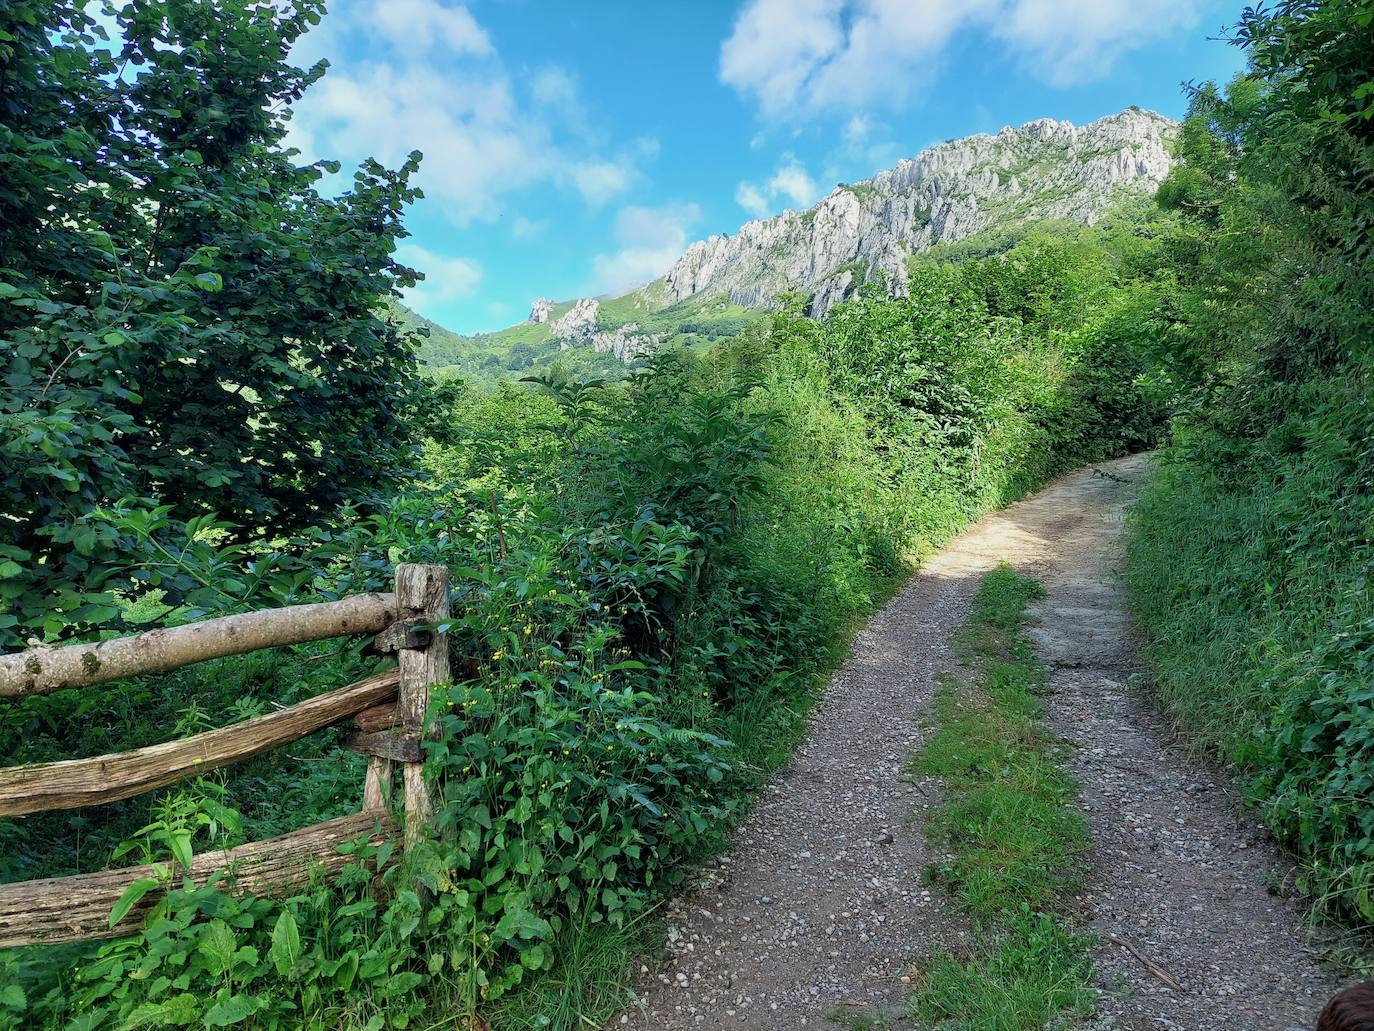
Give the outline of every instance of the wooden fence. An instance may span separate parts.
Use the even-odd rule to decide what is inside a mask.
[[[449,615],[449,584],[446,566],[403,564],[396,568],[395,593],[355,595],[333,602],[249,612],[92,644],[34,648],[0,657],[0,699],[85,687],[129,676],[166,671],[203,660],[336,637],[371,634],[378,650],[397,653],[396,668],[262,716],[179,740],[110,755],[0,769],[0,818],[114,802],[255,756],[351,718],[356,728],[347,746],[368,756],[360,811],[281,836],[196,856],[190,870],[174,870],[173,883],[187,874],[200,885],[217,871],[228,870],[234,890],[268,894],[290,893],[319,872],[332,877],[350,861],[339,846],[363,837],[412,844],[432,815],[432,804],[422,774],[422,747],[430,685],[449,680],[448,644],[443,631],[431,629]],[[133,880],[158,875],[157,867],[147,866],[0,885],[0,947],[118,936],[136,930],[156,899],[148,895],[113,928],[108,925],[113,906]],[[392,775],[395,762],[401,763],[405,824],[403,832],[391,814]]]

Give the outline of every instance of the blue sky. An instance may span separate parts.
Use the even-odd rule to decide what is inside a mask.
[[[498,328],[526,318],[531,300],[615,293],[661,274],[691,240],[732,231],[749,218],[807,206],[841,181],[856,181],[944,139],[1048,117],[1085,122],[1135,104],[1179,118],[1186,108],[1180,81],[1230,78],[1242,65],[1238,50],[1207,38],[1235,19],[1243,4],[1171,0],[647,0],[471,0],[334,0],[327,18],[298,45],[297,61],[328,57],[332,69],[297,106],[290,139],[310,158],[336,157],[348,165],[370,155],[394,167],[413,148],[426,154],[419,181],[427,196],[410,211],[401,259],[429,275],[408,301],[422,313],[461,333]]]

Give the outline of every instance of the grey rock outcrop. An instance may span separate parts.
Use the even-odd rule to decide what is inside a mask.
[[[1157,187],[1172,166],[1165,144],[1177,124],[1152,112],[1132,109],[1082,126],[1044,118],[991,135],[981,134],[935,146],[866,181],[838,187],[810,210],[747,223],[734,235],[720,235],[692,244],[665,277],[670,300],[677,301],[702,293],[728,293],[735,303],[758,306],[785,289],[813,292],[812,314],[821,314],[853,288],[856,268],[883,275],[894,292],[904,292],[907,256],[941,242],[957,242],[996,225],[1044,219],[1065,219],[1089,223],[1124,190],[1149,191]]]
[[[588,340],[596,328],[599,308],[599,302],[591,297],[577,300],[571,309],[559,319],[552,324],[552,330],[555,337],[562,340],[578,342]]]
[[[591,345],[594,351],[611,353],[624,362],[630,362],[651,350],[660,342],[658,335],[641,333],[638,323],[630,322],[612,330],[594,333],[591,339]]]
[[[1133,108],[1082,126],[1049,118],[936,145],[863,182],[841,185],[809,210],[746,223],[734,235],[717,235],[692,244],[664,277],[638,292],[637,309],[654,310],[694,297],[720,298],[743,307],[769,306],[781,291],[811,294],[808,313],[819,317],[871,278],[879,277],[893,293],[905,294],[907,257],[938,244],[958,242],[986,230],[1053,218],[1090,224],[1124,193],[1153,191],[1172,167],[1167,145],[1178,124],[1155,113]],[[663,337],[642,331],[638,323],[603,320],[598,300],[584,297],[549,327],[562,348],[583,346],[631,361],[657,346]],[[550,322],[554,305],[541,297],[531,308],[530,322]]]
[[[567,313],[551,325],[552,332],[563,350],[576,345],[588,345],[596,352],[613,354],[622,361],[629,362],[650,350],[659,343],[659,338],[653,334],[640,333],[638,323],[631,322],[611,328],[599,326],[599,303],[594,297],[577,300]]]

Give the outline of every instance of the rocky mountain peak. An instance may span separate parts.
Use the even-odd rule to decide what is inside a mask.
[[[1067,220],[1090,224],[1124,194],[1154,191],[1173,164],[1166,146],[1178,124],[1157,114],[1132,108],[1081,126],[1050,117],[938,144],[862,182],[839,185],[810,209],[745,222],[735,234],[713,236],[690,245],[663,278],[622,298],[576,300],[569,309],[541,297],[532,304],[528,322],[549,325],[549,339],[562,347],[586,347],[630,359],[679,334],[696,335],[704,324],[699,313],[714,306],[755,308],[770,305],[781,291],[799,291],[811,296],[810,314],[822,315],[868,279],[879,275],[894,293],[905,293],[907,258],[940,243],[955,243],[985,231],[1047,220]],[[737,312],[719,316],[738,320]]]
[[[1159,115],[1134,108],[1083,126],[1049,118],[943,143],[857,184],[841,184],[810,210],[745,223],[735,235],[718,235],[693,244],[665,276],[670,296],[675,302],[702,293],[729,293],[739,304],[762,304],[784,289],[813,293],[812,314],[822,314],[867,274],[882,273],[896,293],[904,291],[906,257],[941,242],[954,243],[997,225],[1046,219],[1065,219],[1089,223],[1124,190],[1147,191],[1156,188],[1172,165],[1165,144],[1177,124]]]

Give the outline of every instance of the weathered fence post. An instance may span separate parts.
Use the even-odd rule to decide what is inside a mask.
[[[451,677],[446,633],[435,631],[404,643],[398,653],[400,679],[398,713],[407,737],[424,738],[430,685],[448,681]],[[443,622],[450,614],[448,567],[439,565],[399,564],[396,569],[396,596],[399,618],[427,625]],[[433,805],[423,778],[423,759],[404,762],[403,777],[406,813],[404,841],[407,848],[415,843],[432,817]],[[385,778],[379,769],[376,790],[380,794]],[[373,766],[369,763],[368,787],[373,784]],[[365,787],[365,800],[370,792]]]

